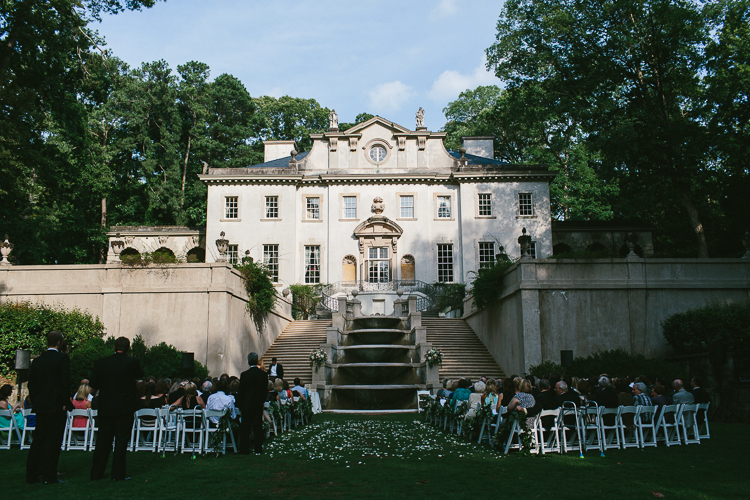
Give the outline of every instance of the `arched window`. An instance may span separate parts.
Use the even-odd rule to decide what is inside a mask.
[[[407,281],[415,279],[415,260],[412,255],[406,254],[401,259],[401,280],[405,280]]]
[[[572,248],[568,245],[564,243],[557,243],[553,248],[553,255],[569,254],[573,252]]]
[[[586,250],[587,253],[592,254],[591,256],[597,258],[606,258],[610,256],[607,248],[603,244],[596,242],[589,246]]]
[[[205,262],[205,249],[199,247],[195,247],[188,251],[186,255],[186,259],[188,263],[194,263]]]
[[[135,248],[129,247],[122,250],[119,255],[120,260],[127,263],[133,263],[140,260],[140,253]]]

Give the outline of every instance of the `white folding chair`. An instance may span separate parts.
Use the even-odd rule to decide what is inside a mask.
[[[603,452],[602,441],[600,433],[599,414],[599,409],[597,403],[593,401],[587,401],[579,410],[579,417],[583,448],[584,452],[591,448],[598,448],[601,454]]]
[[[277,429],[277,425],[276,421],[277,419],[275,417],[270,419],[271,432],[273,432],[274,436],[278,436]],[[268,414],[268,410],[270,407],[271,403],[267,401],[264,404],[264,409]],[[270,412],[269,415],[270,417]]]
[[[425,410],[428,401],[431,395],[430,391],[426,390],[417,390],[417,400],[418,412],[420,413]]]
[[[514,420],[504,448],[504,454],[507,454],[510,449],[522,450],[523,446],[521,439],[521,427],[518,419]],[[537,416],[529,428],[529,432],[531,433],[532,440],[531,447],[529,451],[531,453],[538,453],[538,449],[537,434],[536,430],[539,419]]]
[[[679,426],[682,431],[682,436],[684,444],[700,444],[700,434],[698,429],[697,414],[699,408],[699,404],[693,404],[689,405],[683,405],[682,410],[680,415]]]
[[[618,427],[621,441],[621,447],[624,449],[633,447],[637,448],[641,447],[638,429],[636,425],[636,416],[638,412],[638,406],[623,406],[621,409]]]
[[[542,410],[538,416],[537,422],[537,441],[539,450],[542,454],[551,453],[562,453],[562,448],[560,439],[561,421],[561,408],[550,410]]]
[[[204,425],[205,421],[203,411],[200,406],[190,410],[184,410],[180,415],[181,420],[180,427],[180,432],[181,436],[180,447],[182,453],[192,452],[193,456],[197,453],[202,453],[204,444],[203,440],[205,433]]]
[[[205,434],[204,439],[204,451],[207,453],[211,453],[216,451],[214,446],[211,446],[210,441],[211,435],[220,432],[220,427],[218,423],[215,423],[210,420],[212,418],[221,419],[227,410],[204,410],[204,423],[205,421],[204,430]],[[219,450],[222,454],[226,454],[226,433],[222,437],[222,443]]]
[[[561,415],[562,422],[561,429],[561,439],[564,453],[577,448],[581,457],[583,456],[582,438],[579,423],[578,409],[574,402],[566,401],[562,404]]]
[[[700,439],[710,439],[710,431],[708,417],[708,412],[710,403],[703,403],[699,404],[699,408],[697,417],[699,424],[699,433],[698,435]]]
[[[140,409],[135,412],[131,440],[134,446],[134,451],[143,451],[141,450],[156,452],[158,444],[159,422],[158,424],[159,412],[155,409]]]
[[[90,422],[89,409],[75,409],[67,412],[67,418],[66,431],[63,444],[66,450],[78,450],[85,451],[88,449]],[[76,417],[85,417],[86,421],[84,426],[74,426]]]
[[[9,427],[0,429],[0,449],[10,449],[15,440],[15,442],[20,444],[22,441],[22,435],[16,423],[12,409],[0,410],[0,417],[6,417],[9,421]]]
[[[681,445],[679,426],[679,422],[682,405],[667,405],[663,407],[660,419],[660,424],[657,428],[657,441],[664,441],[667,447],[675,445]]]
[[[601,449],[604,451],[608,449],[620,449],[620,434],[619,430],[621,426],[621,413],[623,406],[616,408],[610,408],[600,407],[598,416],[599,426],[599,433],[601,441]]]
[[[494,435],[493,431],[499,426],[502,418],[500,412],[496,415],[494,414],[484,418],[479,433],[478,444],[481,444],[486,435],[487,442],[491,444],[492,436]]]
[[[662,413],[660,407],[656,406],[638,406],[638,411],[635,418],[635,424],[639,435],[640,447],[643,448],[647,446],[657,446],[657,431]]]
[[[94,409],[89,409],[89,437],[88,450],[94,450],[96,445],[96,438],[98,431],[98,410]]]
[[[164,452],[177,452],[179,448],[180,422],[179,411],[175,406],[170,408],[164,407],[158,410],[159,417],[157,421],[158,427],[158,440],[157,451],[161,451],[164,456]]]
[[[452,414],[450,418],[450,433],[454,433],[454,428],[455,426],[456,434],[460,435],[462,426],[464,420],[463,416],[468,410],[468,401],[457,401],[456,407],[453,410]]]
[[[23,409],[24,421],[24,427],[22,433],[20,448],[22,450],[30,449],[31,443],[33,439],[32,433],[35,429],[35,414],[33,413],[33,409],[29,408],[27,409]],[[34,416],[34,425],[30,425],[30,416]]]

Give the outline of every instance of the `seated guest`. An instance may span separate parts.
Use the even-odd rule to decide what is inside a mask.
[[[480,380],[473,384],[473,391],[470,387],[470,391],[471,389],[473,393],[476,393],[482,395],[484,394],[486,388],[486,384],[482,381]]]
[[[523,411],[528,415],[529,413],[534,407],[536,403],[535,399],[532,394],[532,389],[531,382],[526,379],[516,378],[514,382],[517,388],[514,396],[511,400],[507,407],[507,413],[509,414],[514,411]],[[527,423],[530,427],[533,423],[534,417],[532,416],[527,419]]]
[[[22,411],[22,403],[19,402],[14,405],[8,401],[13,391],[13,387],[9,384],[4,384],[0,389],[0,409],[5,410],[11,410],[15,422],[19,429],[23,429],[24,425],[24,419]],[[2,416],[4,417],[0,417],[0,429],[10,429],[10,418]],[[8,438],[10,440],[10,432]]]
[[[83,383],[78,388],[75,399],[71,400],[74,409],[82,410],[91,409],[91,402],[88,398],[92,391],[88,383]],[[88,424],[88,417],[82,416],[74,416],[72,426],[75,428],[85,428]]]
[[[228,394],[231,396],[236,398],[239,393],[239,389],[240,383],[239,378],[235,377],[230,377],[229,379]]]
[[[31,409],[33,412],[29,413],[26,419],[26,424],[30,427],[35,427],[36,423],[36,415],[33,411],[33,404],[30,397],[27,395],[23,403],[23,409]]]
[[[208,399],[212,393],[213,389],[213,382],[210,380],[205,380],[202,385],[201,388],[200,395],[204,400],[204,401]]]
[[[291,389],[293,394],[298,396],[304,399],[306,399],[308,395],[307,389],[302,385],[300,379],[296,376],[293,381],[295,385]]]
[[[440,399],[447,399],[446,397],[446,393],[449,392],[449,387],[451,383],[451,379],[445,378],[442,383],[442,388],[437,391],[437,398]]]
[[[188,381],[176,381],[172,386],[169,391],[167,399],[167,403],[170,405],[174,405],[176,401],[183,397],[185,393],[184,388]],[[197,384],[193,383],[195,384],[197,388]]]
[[[482,394],[481,403],[483,406],[488,404],[491,408],[494,415],[499,411],[500,397],[496,384],[494,380],[490,380],[486,383],[484,393]]]
[[[274,382],[274,389],[277,394],[277,401],[281,404],[285,404],[289,396],[287,392],[284,388],[283,379],[277,378]]]
[[[205,408],[205,404],[202,398],[196,393],[198,393],[196,385],[189,381],[184,387],[184,395],[177,399],[173,404],[173,406],[177,406],[185,410],[194,409],[198,407]]]
[[[278,401],[279,396],[275,389],[275,385],[273,381],[269,380],[268,383],[268,391],[266,401],[269,402]]]
[[[454,392],[458,389],[459,381],[457,380],[451,380],[450,383],[446,392],[444,392],[445,399],[446,399],[449,403],[452,398],[454,394]]]
[[[455,410],[456,406],[459,401],[468,401],[472,391],[469,390],[469,381],[465,379],[460,379],[457,383],[457,387],[450,400],[450,405],[451,409]]]
[[[574,391],[570,390],[566,382],[565,381],[561,381],[556,384],[555,388],[555,392],[557,396],[557,401],[561,407],[565,402],[572,402],[577,406],[581,406],[581,398],[579,394]]]
[[[515,385],[513,379],[509,377],[502,380],[501,386],[497,387],[500,392],[500,401],[499,405],[508,407],[508,405],[515,395]]]
[[[699,377],[695,377],[691,380],[692,392],[694,399],[694,403],[699,404],[703,404],[710,403],[710,397],[708,393],[702,386],[702,379]],[[699,425],[702,425],[705,419],[705,409],[699,409],[697,415],[697,421]]]
[[[539,396],[535,397],[536,401],[534,414],[538,414],[543,410],[553,410],[560,407],[556,394],[552,389],[549,380],[545,378],[540,379],[538,384],[540,392]],[[545,429],[548,429],[554,425],[555,416],[545,416],[542,420],[542,424]]]
[[[599,385],[599,389],[596,391],[595,400],[598,406],[602,406],[606,408],[616,408],[619,406],[619,402],[616,390],[612,387],[610,378],[606,376],[601,376],[598,381]],[[614,418],[614,414],[610,416]]]
[[[651,399],[653,404],[659,407],[671,404],[670,403],[666,396],[667,392],[666,388],[662,385],[656,384],[652,389]]]
[[[632,391],[627,379],[623,378],[617,378],[614,382],[614,386],[616,391],[619,405],[624,406],[629,406],[633,404],[633,396]]]
[[[230,418],[234,420],[237,416],[234,397],[227,395],[229,383],[228,375],[226,378],[220,378],[217,383],[216,392],[210,395],[206,404],[206,409],[211,410],[230,410]],[[219,419],[218,417],[210,417],[209,419],[214,425],[218,425]]]
[[[693,394],[685,390],[683,383],[681,379],[677,379],[673,381],[673,385],[675,392],[672,397],[674,404],[692,404],[695,402]]]
[[[632,404],[636,406],[654,406],[654,405],[651,399],[648,395],[648,389],[645,383],[641,382],[636,382],[633,387],[633,397]],[[654,414],[650,413],[643,413],[641,418],[644,423],[650,423]],[[627,426],[632,422],[632,415],[629,415],[631,422],[625,422]]]

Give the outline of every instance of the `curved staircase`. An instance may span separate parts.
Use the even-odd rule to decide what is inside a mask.
[[[285,378],[291,383],[294,377],[299,377],[304,384],[310,384],[312,380],[312,371],[309,360],[310,352],[326,342],[326,328],[332,325],[330,318],[322,320],[300,320],[289,323],[261,359],[267,369],[271,361],[274,356],[283,367]]]
[[[484,345],[471,328],[463,319],[441,318],[428,318],[422,317],[422,325],[426,327],[426,341],[443,353],[443,363],[439,371],[441,383],[446,377],[452,380],[460,378],[469,378],[475,382],[481,375],[490,378],[505,377],[503,371],[497,364]]]

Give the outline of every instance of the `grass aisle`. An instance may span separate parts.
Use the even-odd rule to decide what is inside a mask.
[[[592,451],[582,460],[576,455],[521,456],[517,452],[507,457],[415,421],[416,415],[370,416],[318,415],[310,425],[267,442],[263,456],[205,456],[192,461],[189,454],[161,456],[150,452],[128,453],[128,472],[133,480],[116,484],[106,480],[94,483],[88,481],[91,452],[62,452],[59,469],[70,483],[50,486],[24,484],[26,451],[0,451],[3,467],[2,498],[104,498],[109,499],[143,497],[174,498],[243,498],[259,496],[266,498],[376,498],[380,500],[389,497],[482,498],[517,495],[523,498],[576,498],[649,499],[657,492],[671,499],[721,499],[750,497],[750,482],[746,476],[747,450],[750,445],[750,429],[747,425],[712,424],[712,439],[699,445],[609,451],[604,459]]]

